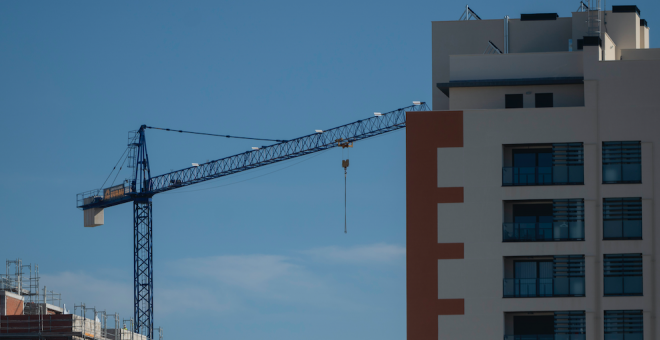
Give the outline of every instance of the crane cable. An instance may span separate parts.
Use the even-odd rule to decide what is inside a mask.
[[[344,168],[345,188],[345,198],[344,196],[345,202],[345,235],[347,232],[347,169],[349,166],[349,159],[350,153],[348,149],[353,147],[353,142],[348,141],[340,138],[336,140],[338,146],[342,147],[342,157],[343,159],[343,150],[346,149],[346,160],[342,159],[342,166]]]
[[[227,135],[213,134],[209,133],[195,132],[165,128],[160,128],[156,127],[146,126],[146,128],[167,131],[183,133],[203,135],[220,137],[240,139],[257,140],[265,141],[282,142],[287,142],[287,140],[283,140],[267,139],[260,138],[244,137]]]

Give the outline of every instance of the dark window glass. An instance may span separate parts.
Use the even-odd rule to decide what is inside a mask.
[[[505,108],[523,108],[523,95],[521,94],[506,94],[505,97]]]
[[[550,335],[554,334],[554,315],[539,315],[537,316],[514,316],[514,335],[518,336],[525,335]],[[523,337],[519,339],[525,339]]]
[[[582,199],[560,199],[558,200],[553,200],[552,203],[521,203],[513,204],[512,209],[513,221],[505,221],[503,225],[503,242],[530,242],[553,241],[577,241],[584,240],[584,203]]]
[[[513,154],[514,160],[513,158],[514,167],[535,167],[537,163],[537,153],[523,152],[514,149],[514,156]],[[528,150],[523,150],[526,151]]]
[[[602,148],[603,184],[629,183],[641,183],[641,144],[638,140],[631,142],[603,142]]]
[[[535,167],[552,166],[552,157],[553,157],[551,148],[532,148],[528,149],[513,149],[513,163],[514,167]]]
[[[642,310],[612,310],[604,312],[604,326],[605,340],[643,340],[643,314]]]
[[[604,296],[620,296],[643,295],[642,274],[642,264],[643,262],[641,254],[608,254],[604,256]]]
[[[504,278],[504,297],[547,297],[570,296],[585,296],[585,286],[584,255],[565,255],[563,256],[554,256],[552,260],[548,259],[514,261],[514,278]]]
[[[503,167],[503,185],[507,186],[512,185],[516,186],[521,185],[571,185],[584,183],[584,156],[582,143],[558,143],[540,147],[536,147],[532,145],[524,149],[513,149],[513,167]]]
[[[538,108],[549,107],[553,107],[553,93],[536,93],[535,96],[535,107]]]
[[[611,240],[616,239],[642,239],[642,209],[641,198],[605,198],[603,201],[603,238]]]

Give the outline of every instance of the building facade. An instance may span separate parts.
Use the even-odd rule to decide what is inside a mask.
[[[408,339],[605,340],[660,339],[657,312],[660,307],[658,253],[660,234],[654,226],[660,214],[660,203],[654,200],[660,189],[654,178],[660,171],[660,49],[649,49],[649,28],[636,6],[613,6],[609,11],[579,11],[564,19],[553,13],[521,15],[521,19],[476,20],[432,22],[433,77],[433,111],[407,113],[407,307]]]

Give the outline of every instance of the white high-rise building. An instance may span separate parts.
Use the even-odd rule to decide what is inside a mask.
[[[583,10],[563,19],[554,13],[524,14],[519,19],[475,20],[433,22],[433,111],[407,113],[407,256],[408,340],[448,339],[565,340],[660,340],[660,278],[659,263],[660,231],[655,226],[660,216],[660,49],[649,49],[649,28],[636,6],[613,6],[609,11]]]

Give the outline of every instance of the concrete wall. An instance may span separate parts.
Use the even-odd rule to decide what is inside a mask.
[[[660,149],[654,145],[660,142],[660,99],[657,80],[660,76],[660,62],[655,60],[624,60],[601,61],[602,49],[588,46],[583,53],[584,83],[583,89],[584,107],[503,109],[466,109],[472,90],[452,90],[451,94],[463,108],[463,147],[437,149],[438,188],[459,187],[463,190],[463,203],[437,203],[437,235],[439,244],[464,244],[464,259],[437,260],[438,299],[464,299],[464,314],[438,316],[439,339],[500,339],[505,333],[506,317],[517,312],[579,310],[586,311],[587,340],[603,339],[603,310],[638,309],[644,310],[644,339],[659,339],[657,312],[660,307],[658,258],[657,248],[660,238],[654,227],[660,217],[660,202],[654,198],[660,191],[660,186],[655,183],[655,174],[660,167]],[[562,142],[582,142],[584,146],[585,185],[553,186],[502,187],[503,145],[526,143],[557,143]],[[546,200],[582,197],[585,201],[585,241],[561,242],[502,243],[503,202],[513,200]],[[586,296],[571,298],[502,298],[506,263],[505,258],[516,256],[544,256],[585,254]],[[630,241],[602,241],[602,199],[606,197],[643,197],[643,239]],[[603,255],[611,253],[641,253],[643,257],[643,276],[644,296],[624,297],[603,297]],[[602,141],[640,140],[642,144],[642,184],[602,184]],[[631,43],[623,34],[614,43]],[[625,25],[628,13],[623,13],[619,25]]]
[[[640,19],[637,13],[613,13],[609,11],[606,13],[603,27],[603,31],[607,32],[618,47],[622,49],[635,49],[640,48]]]
[[[535,78],[560,77],[581,77],[583,73],[581,52],[555,52],[551,53],[526,53],[491,55],[450,55],[450,81],[465,80],[508,79]]]
[[[441,82],[448,82],[450,77],[449,66],[449,56],[460,54],[482,54],[488,46],[488,41],[491,41],[502,50],[504,43],[503,36],[504,20],[496,20],[454,21],[432,22],[432,73],[433,95],[433,110],[445,110],[449,108],[449,100],[434,84]]]
[[[584,106],[584,89],[582,84],[573,84],[571,85],[552,85],[518,86],[484,87],[476,87],[450,88],[450,110],[477,109],[505,109],[505,94],[523,94],[523,102],[524,108],[535,108],[535,93],[553,93],[554,107],[567,107]]]
[[[525,21],[520,21],[520,19],[510,19],[509,24],[509,53],[515,53],[555,52],[568,51],[569,41],[572,37],[572,18],[557,18],[557,20]]]
[[[621,60],[660,60],[660,48],[653,49],[621,49]]]
[[[617,47],[616,45],[607,33],[604,33],[603,46],[603,60],[616,60],[616,54]]]
[[[587,23],[587,12],[572,12],[572,37],[573,51],[577,51],[577,40],[582,38],[587,35],[588,28]]]

